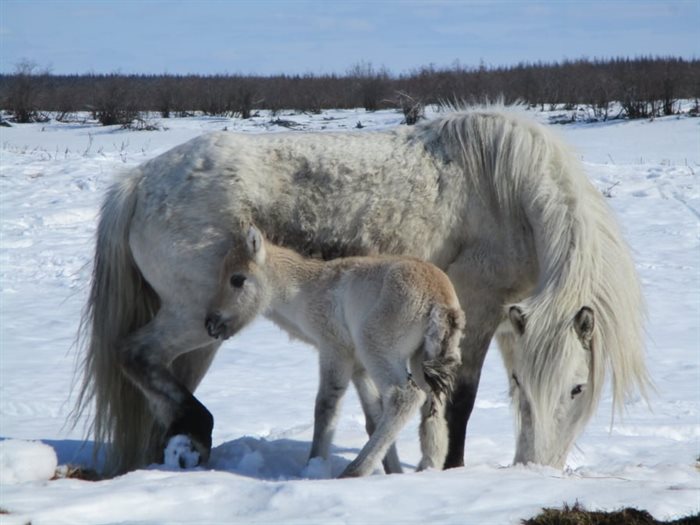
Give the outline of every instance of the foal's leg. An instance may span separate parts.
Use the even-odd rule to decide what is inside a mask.
[[[408,373],[406,360],[409,356],[402,356],[402,348],[407,344],[398,333],[389,333],[383,325],[384,318],[379,318],[369,322],[363,340],[357,349],[358,356],[367,371],[380,392],[382,400],[382,415],[374,432],[355,460],[351,462],[340,477],[355,477],[370,474],[395,441],[401,429],[425,398],[424,392],[419,388]]]
[[[197,348],[209,346],[211,341],[203,327],[203,323],[195,322],[186,317],[171,314],[165,309],[161,309],[153,320],[130,336],[122,343],[119,355],[122,371],[143,393],[149,404],[154,417],[162,427],[165,441],[172,436],[180,434],[188,435],[202,462],[208,461],[212,442],[213,416],[192,394],[182,381],[173,373],[171,365],[178,356]],[[201,378],[189,377],[191,383]],[[182,327],[192,326],[188,331]]]
[[[422,458],[417,468],[418,472],[427,468],[442,469],[446,457],[448,446],[448,442],[447,423],[445,419],[445,405],[441,397],[430,394],[421,409],[421,422],[419,430]]]
[[[412,379],[408,378],[403,383],[390,386],[383,396],[383,414],[377,427],[367,443],[362,449],[355,460],[351,462],[341,475],[341,477],[357,477],[370,474],[395,441],[401,429],[407,422],[423,400],[425,395]]]
[[[321,349],[319,354],[320,370],[320,380],[315,404],[314,421],[314,434],[309,459],[320,457],[327,461],[330,453],[330,448],[337,421],[339,404],[350,382],[354,366],[351,356],[333,350]]]
[[[375,431],[377,425],[381,418],[382,410],[381,399],[376,387],[364,369],[360,367],[356,369],[353,375],[353,383],[357,391],[365,415],[366,425],[366,431],[370,437]],[[382,461],[386,474],[399,473],[403,472],[395,444],[393,442]]]

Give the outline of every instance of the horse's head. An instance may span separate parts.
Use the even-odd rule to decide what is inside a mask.
[[[592,414],[599,388],[593,384],[595,375],[593,370],[595,355],[594,343],[595,315],[591,308],[583,306],[569,317],[564,319],[551,317],[550,312],[533,311],[530,315],[518,306],[512,306],[508,312],[514,333],[515,342],[510,360],[511,388],[514,407],[518,415],[519,424],[515,463],[537,463],[562,468],[570,448]]]
[[[211,337],[227,339],[232,336],[253,320],[256,316],[264,311],[270,301],[269,284],[265,274],[266,251],[265,242],[261,233],[256,227],[251,225],[247,231],[244,242],[237,243],[225,257],[220,271],[218,291],[208,310],[204,326]]]

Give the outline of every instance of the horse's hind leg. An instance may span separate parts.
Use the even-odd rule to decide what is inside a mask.
[[[175,360],[172,365],[172,369],[175,376],[190,392],[194,392],[208,370],[215,356],[217,351],[221,345],[221,341],[216,341],[195,350],[190,351],[179,356]]]
[[[188,352],[178,356],[172,364],[171,369],[177,380],[190,392],[194,392],[208,370],[215,356],[217,351],[221,345],[221,341],[216,341],[205,346]],[[191,449],[187,446],[184,448],[170,447],[166,447],[167,458],[164,458],[164,462],[170,464],[178,464],[182,467],[191,466]],[[180,432],[173,428],[169,432],[168,436],[180,434]],[[200,461],[204,458],[205,454],[200,454]],[[189,434],[186,430],[184,433]]]
[[[353,383],[356,389],[365,415],[366,427],[366,431],[370,437],[375,431],[377,425],[381,418],[382,412],[381,398],[377,389],[364,368],[358,367],[353,375]],[[390,474],[403,472],[395,444],[393,442],[382,462],[384,467],[385,473]]]
[[[182,366],[193,361],[195,356],[186,357],[174,368],[183,375],[179,380],[171,365],[178,357],[196,348],[210,347],[210,355],[204,354],[204,358],[213,356],[210,340],[203,327],[203,323],[197,323],[198,318],[169,314],[166,308],[162,308],[153,320],[126,339],[120,347],[119,360],[123,372],[143,393],[149,404],[152,414],[162,428],[163,444],[171,436],[183,434],[190,438],[201,461],[207,461],[211,448],[211,434],[213,427],[213,416],[192,394],[186,384],[198,382],[206,369],[201,362],[199,369],[186,375]]]

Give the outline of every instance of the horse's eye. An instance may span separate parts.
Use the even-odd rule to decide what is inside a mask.
[[[577,385],[572,389],[571,393],[571,397],[572,399],[577,395],[581,393],[583,389],[582,386],[583,385]]]
[[[514,382],[517,387],[520,387],[520,384],[516,375],[513,372],[512,377],[512,378]]]
[[[235,274],[231,276],[230,282],[231,286],[237,288],[241,288],[246,280],[246,276],[245,276],[241,274]]]

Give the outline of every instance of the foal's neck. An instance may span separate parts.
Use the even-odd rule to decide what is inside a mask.
[[[274,281],[275,296],[277,300],[284,302],[292,301],[298,294],[304,285],[319,279],[326,263],[318,259],[306,258],[293,251],[283,247],[268,244],[266,248],[267,256],[268,277]]]

